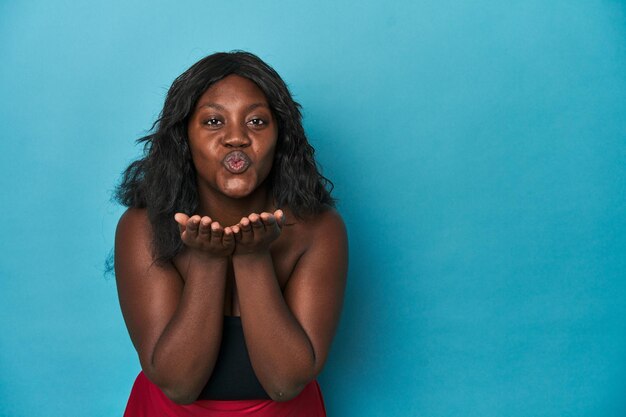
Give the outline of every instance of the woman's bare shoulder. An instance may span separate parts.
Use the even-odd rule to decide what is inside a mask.
[[[116,231],[116,236],[132,238],[151,238],[151,227],[146,208],[128,208],[119,219]]]
[[[138,208],[128,208],[121,216],[117,226],[115,240],[115,255],[117,260],[137,258],[139,256],[142,258],[151,257],[152,228],[148,218],[146,209]]]
[[[120,228],[127,229],[125,228],[145,227],[149,225],[149,221],[146,208],[136,208],[130,207],[122,214],[118,222],[118,229]]]
[[[331,242],[347,245],[347,231],[341,215],[336,209],[329,207],[318,213],[304,217],[298,218],[288,211],[285,212],[286,216],[286,226],[283,230],[290,236],[287,240],[291,243],[291,247],[297,249],[301,254],[309,250],[314,246],[319,245],[325,245]]]
[[[306,230],[310,235],[315,236],[320,233],[325,234],[329,232],[333,232],[343,234],[347,233],[346,232],[345,224],[341,215],[335,208],[327,207],[322,211],[313,215],[308,216],[297,222],[298,226]]]

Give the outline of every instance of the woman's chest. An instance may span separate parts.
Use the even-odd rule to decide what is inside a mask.
[[[307,245],[306,240],[306,236],[295,236],[295,230],[291,230],[287,227],[276,241],[272,243],[269,249],[272,260],[275,278],[283,292],[297,264],[299,259],[306,250]],[[226,283],[224,293],[224,314],[228,316],[239,316],[239,300],[237,288],[237,282],[231,258],[228,263],[228,267],[225,273],[224,278]],[[175,257],[173,261],[176,268],[179,272],[183,281],[186,281],[186,271],[189,269],[184,266],[189,264],[189,257],[184,249],[180,254]]]

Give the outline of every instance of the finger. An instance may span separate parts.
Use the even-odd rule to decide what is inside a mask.
[[[222,240],[223,232],[223,230],[219,222],[215,222],[211,223],[211,235],[210,239],[212,244],[220,245]]]
[[[235,225],[231,227],[235,241],[238,242],[241,240],[241,229],[239,225]]]
[[[258,214],[254,213],[248,217],[252,226],[253,230],[258,231],[262,230],[264,227],[263,223],[260,216]]]
[[[210,238],[211,230],[211,223],[212,221],[210,217],[206,216],[205,216],[201,218],[200,222],[199,233],[199,237],[203,238],[204,239],[208,239]]]
[[[182,234],[185,231],[187,222],[189,218],[190,217],[183,213],[176,213],[174,217],[174,218],[177,223],[179,228],[179,232]]]
[[[274,216],[280,228],[281,226],[281,229],[285,222],[285,216],[283,211],[279,209],[274,212]]]
[[[244,241],[245,242],[250,241],[253,237],[252,226],[249,218],[245,217],[243,218],[242,218],[239,224],[241,230],[240,241]]]
[[[226,227],[225,229],[224,227],[224,232],[222,241],[223,245],[228,247],[229,246],[233,245],[235,241],[235,239],[233,231],[231,227]]]
[[[240,221],[239,225],[240,225],[241,230],[244,232],[251,230],[251,225],[250,221],[247,217],[243,217]]]
[[[262,212],[264,213],[261,213],[260,217],[265,227],[272,227],[275,223],[276,225],[276,221],[275,217],[271,214],[266,212]]]
[[[189,216],[183,213],[182,213],[178,212],[180,213],[175,213],[174,218],[177,223],[184,225],[186,224],[189,218]]]
[[[186,230],[189,238],[195,239],[197,236],[200,220],[200,216],[196,215],[195,215],[190,218],[189,219],[187,223]]]

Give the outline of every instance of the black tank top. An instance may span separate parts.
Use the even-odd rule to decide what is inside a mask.
[[[262,387],[255,374],[251,364],[245,341],[240,317],[232,316],[224,316],[222,339],[220,349],[212,375],[197,399],[224,400],[271,399]]]

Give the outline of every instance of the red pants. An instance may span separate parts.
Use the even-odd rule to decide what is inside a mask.
[[[277,402],[270,400],[238,400],[234,401],[200,400],[188,405],[179,405],[173,402],[164,395],[161,390],[146,377],[143,372],[140,372],[133,386],[125,412],[123,417],[326,417],[322,396],[317,380],[309,383],[297,397],[289,401],[283,402]]]

